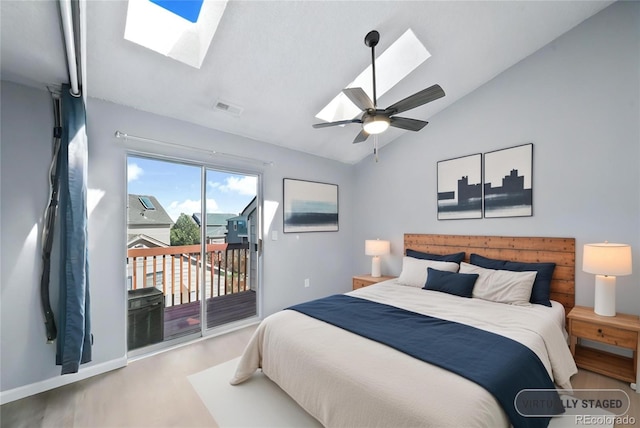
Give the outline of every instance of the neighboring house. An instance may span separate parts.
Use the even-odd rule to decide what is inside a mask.
[[[250,224],[256,224],[255,220],[257,215],[257,197],[254,197],[247,205],[240,214],[242,216],[246,217],[249,221]]]
[[[251,290],[257,290],[257,258],[256,256],[258,248],[257,243],[257,197],[254,197],[247,205],[238,216],[232,217],[227,219],[227,229],[226,242],[229,244],[242,244],[247,258],[248,279],[249,285]]]
[[[127,290],[134,290],[133,281],[134,268],[137,279],[138,278],[135,288],[150,287],[156,286],[160,289],[162,286],[163,272],[166,266],[172,266],[164,261],[161,257],[159,262],[154,263],[153,257],[138,257],[135,264],[131,262],[134,260],[127,256]],[[152,248],[169,247],[170,245],[159,240],[144,234],[128,234],[127,239],[127,249],[143,249]],[[179,271],[179,259],[174,261],[174,269]],[[150,271],[149,272],[142,266],[145,261]]]
[[[238,216],[227,219],[227,243],[256,243],[255,227],[257,224],[257,212],[256,197],[254,197]]]
[[[248,242],[247,217],[243,216],[238,216],[227,219],[227,231],[226,242],[230,244],[239,244],[243,243]]]
[[[154,238],[144,234],[127,234],[127,249],[142,248],[167,247],[167,244]]]
[[[207,243],[222,243],[226,242],[227,228],[227,220],[238,215],[234,213],[207,213],[206,232]],[[192,218],[200,228],[202,222],[201,217],[201,213],[193,213]]]
[[[144,195],[128,194],[127,217],[128,248],[132,248],[138,244],[150,244],[150,246],[161,246],[157,243],[161,243],[166,246],[170,245],[170,230],[174,223],[171,218],[160,203],[154,196],[148,195]],[[145,242],[141,241],[135,242],[135,236],[150,238]]]
[[[247,219],[247,232],[250,251],[249,252],[249,280],[250,288],[255,291],[257,290],[258,266],[257,262],[258,244],[258,235],[257,228],[258,222],[257,197],[254,197],[239,215]]]
[[[127,210],[127,249],[166,247],[170,246],[170,230],[174,223],[161,204],[154,196],[129,194]],[[140,262],[134,266],[127,262],[127,284],[130,291],[133,287],[132,281],[133,269],[135,268],[137,277],[143,278],[137,287],[157,286],[161,284],[163,267],[164,263],[150,272],[145,272]]]

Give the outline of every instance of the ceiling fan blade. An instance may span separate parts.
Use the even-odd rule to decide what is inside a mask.
[[[390,126],[407,130],[414,131],[418,131],[425,127],[429,122],[409,118],[399,117],[390,117]]]
[[[363,128],[361,131],[356,137],[353,142],[353,144],[363,142],[368,138],[370,134],[368,134]]]
[[[358,88],[347,88],[342,91],[358,108],[364,111],[370,109],[375,109],[373,102],[362,88],[356,87]]]
[[[386,108],[384,112],[389,115],[403,112],[425,104],[445,96],[445,93],[441,87],[437,84],[412,95]]]
[[[332,122],[328,122],[313,124],[312,127],[315,128],[322,128],[341,125],[353,123],[361,123],[363,122],[359,119],[348,119],[350,120],[345,120]]]

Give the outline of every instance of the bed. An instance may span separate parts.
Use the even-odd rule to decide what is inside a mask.
[[[498,426],[521,425],[493,394],[475,381],[444,368],[437,363],[426,362],[397,349],[309,315],[294,307],[274,314],[264,320],[256,331],[240,360],[232,384],[244,382],[259,368],[323,425],[331,427],[468,426]],[[550,284],[551,307],[540,304],[506,304],[480,298],[468,298],[400,283],[406,279],[409,263],[416,263],[413,257],[403,257],[403,272],[398,278],[356,290],[337,298],[373,307],[383,307],[419,318],[476,329],[527,349],[527,353],[534,354],[551,381],[562,388],[571,388],[570,377],[578,371],[568,349],[564,325],[565,315],[574,303],[575,240],[568,238],[540,238],[405,234],[404,239],[405,251],[440,255],[464,252],[464,258],[459,265],[475,272],[476,266],[468,264],[470,256],[529,263],[552,262],[556,264]],[[371,324],[375,333],[382,325],[375,315],[356,322],[359,327]],[[430,280],[443,273],[429,269]],[[473,345],[479,354],[486,352],[481,346]],[[473,357],[474,351],[463,353]]]

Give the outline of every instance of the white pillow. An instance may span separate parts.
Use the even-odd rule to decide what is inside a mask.
[[[479,275],[473,290],[473,297],[500,303],[504,303],[522,306],[532,306],[529,302],[533,285],[538,272],[534,271],[516,272],[512,271],[488,269],[462,262],[460,266],[460,273],[471,273]]]
[[[425,286],[427,278],[427,267],[444,271],[457,272],[459,268],[459,264],[452,262],[425,260],[405,256],[403,259],[403,263],[402,272],[395,282],[404,285],[422,288]]]

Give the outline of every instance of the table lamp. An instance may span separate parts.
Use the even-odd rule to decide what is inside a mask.
[[[596,314],[604,316],[616,316],[615,301],[615,292],[616,276],[628,275],[632,273],[632,262],[631,247],[625,244],[621,244],[604,242],[604,243],[585,244],[583,254],[583,271],[589,273],[596,274],[595,285],[595,299],[594,310]]]
[[[380,260],[379,256],[389,254],[390,252],[390,241],[379,240],[365,240],[365,255],[373,256],[372,261],[371,277],[381,277]]]

